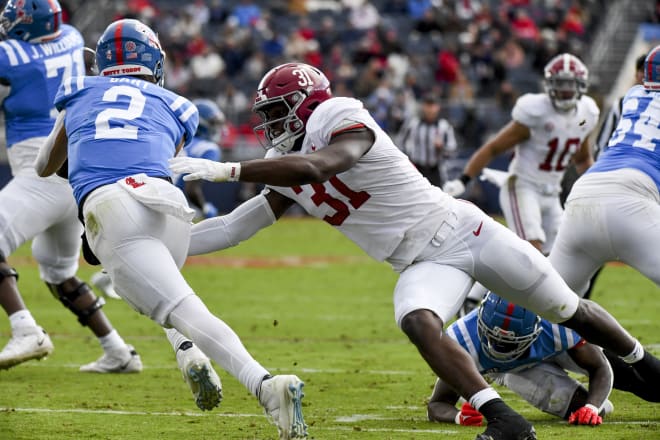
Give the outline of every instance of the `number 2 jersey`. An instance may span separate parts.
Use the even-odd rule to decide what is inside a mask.
[[[652,178],[660,192],[660,91],[646,91],[642,85],[636,85],[627,92],[623,99],[621,118],[609,142],[608,147],[599,157],[595,164],[588,171],[588,173],[610,171],[625,168],[630,168],[640,170]]]
[[[11,39],[0,42],[0,78],[6,79],[10,84],[10,93],[2,103],[5,119],[7,148],[11,148],[15,144],[27,139],[48,136],[54,124],[56,113],[53,103],[56,93],[62,82],[73,76],[85,74],[83,55],[83,38],[76,29],[63,23],[60,34],[56,38],[40,43],[30,43],[20,40]],[[27,150],[12,152],[12,170],[16,172],[15,168],[31,167],[38,153],[38,146]]]
[[[516,175],[520,179],[551,188],[558,192],[563,174],[573,155],[580,149],[581,145],[596,126],[599,116],[599,110],[594,100],[588,96],[584,95],[577,101],[575,109],[567,112],[559,112],[553,107],[550,97],[546,93],[526,94],[518,99],[512,111],[512,119],[528,127],[530,131],[530,137],[516,146],[513,160],[509,166],[509,172]]]
[[[358,127],[367,127],[375,134],[374,145],[362,156],[352,168],[333,177],[323,184],[313,184],[291,187],[268,187],[299,203],[310,215],[324,220],[339,230],[376,260],[390,262],[396,270],[401,270],[412,261],[429,242],[452,209],[455,200],[437,187],[431,185],[417,170],[406,155],[399,150],[357,99],[338,97],[323,101],[314,111],[307,122],[306,132],[300,152],[290,152],[284,154],[305,154],[312,153],[328,146],[333,136]],[[283,154],[271,148],[266,155],[266,159]]]
[[[137,173],[143,173],[155,177],[168,177],[171,173],[168,167],[168,159],[174,156],[176,147],[185,136],[185,144],[191,143],[199,121],[197,108],[187,99],[152,83],[132,77],[93,77],[77,76],[64,83],[57,93],[54,105],[60,110],[66,110],[65,125],[68,141],[68,159],[69,179],[78,205],[86,194],[100,186],[113,183],[122,178]]]

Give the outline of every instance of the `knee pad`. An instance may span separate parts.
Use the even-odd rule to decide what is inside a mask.
[[[91,316],[105,304],[105,300],[101,297],[95,297],[95,300],[88,306],[83,309],[77,307],[74,304],[77,298],[88,292],[94,295],[89,285],[81,281],[79,285],[72,290],[65,291],[61,284],[56,284],[46,283],[53,296],[78,317],[79,323],[83,326],[87,325]]]

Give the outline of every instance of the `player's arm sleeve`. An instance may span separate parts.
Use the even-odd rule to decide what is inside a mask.
[[[62,110],[57,117],[53,128],[46,141],[40,150],[34,165],[37,174],[43,177],[50,176],[60,168],[67,158],[67,147],[68,141],[64,124],[66,110]]]
[[[229,214],[204,220],[194,225],[192,229],[188,255],[196,255],[203,254],[232,247],[251,237],[260,230],[276,222],[276,216],[264,194],[259,194],[240,205]]]

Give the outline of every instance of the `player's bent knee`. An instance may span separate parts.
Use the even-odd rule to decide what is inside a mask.
[[[418,309],[409,313],[402,318],[401,325],[402,330],[416,346],[423,341],[424,335],[427,335],[435,329],[435,333],[439,336],[442,334],[443,324],[442,320],[437,315],[431,311],[426,309]]]
[[[60,284],[45,283],[53,295],[58,300],[73,313],[77,316],[78,320],[81,325],[86,326],[93,315],[105,304],[105,300],[101,297],[96,297],[93,292],[90,286],[74,277]],[[90,299],[90,303],[88,305],[81,307],[75,304],[78,299],[84,295],[88,295]]]

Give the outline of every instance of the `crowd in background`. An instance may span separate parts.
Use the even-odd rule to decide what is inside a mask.
[[[114,19],[122,17],[138,18],[155,28],[167,53],[166,87],[189,98],[202,97],[214,99],[225,113],[230,124],[229,136],[223,141],[225,149],[253,144],[250,111],[253,93],[259,80],[270,67],[291,60],[299,60],[321,68],[332,82],[334,95],[361,98],[385,130],[393,134],[415,113],[418,102],[431,91],[442,99],[443,114],[456,129],[459,156],[468,156],[481,143],[484,135],[497,129],[507,121],[511,107],[521,93],[540,90],[540,73],[544,64],[555,54],[568,51],[582,57],[591,31],[596,25],[603,0],[344,0],[340,1],[308,0],[255,1],[251,0],[194,0],[185,4],[172,0],[127,0],[114,2]]]

